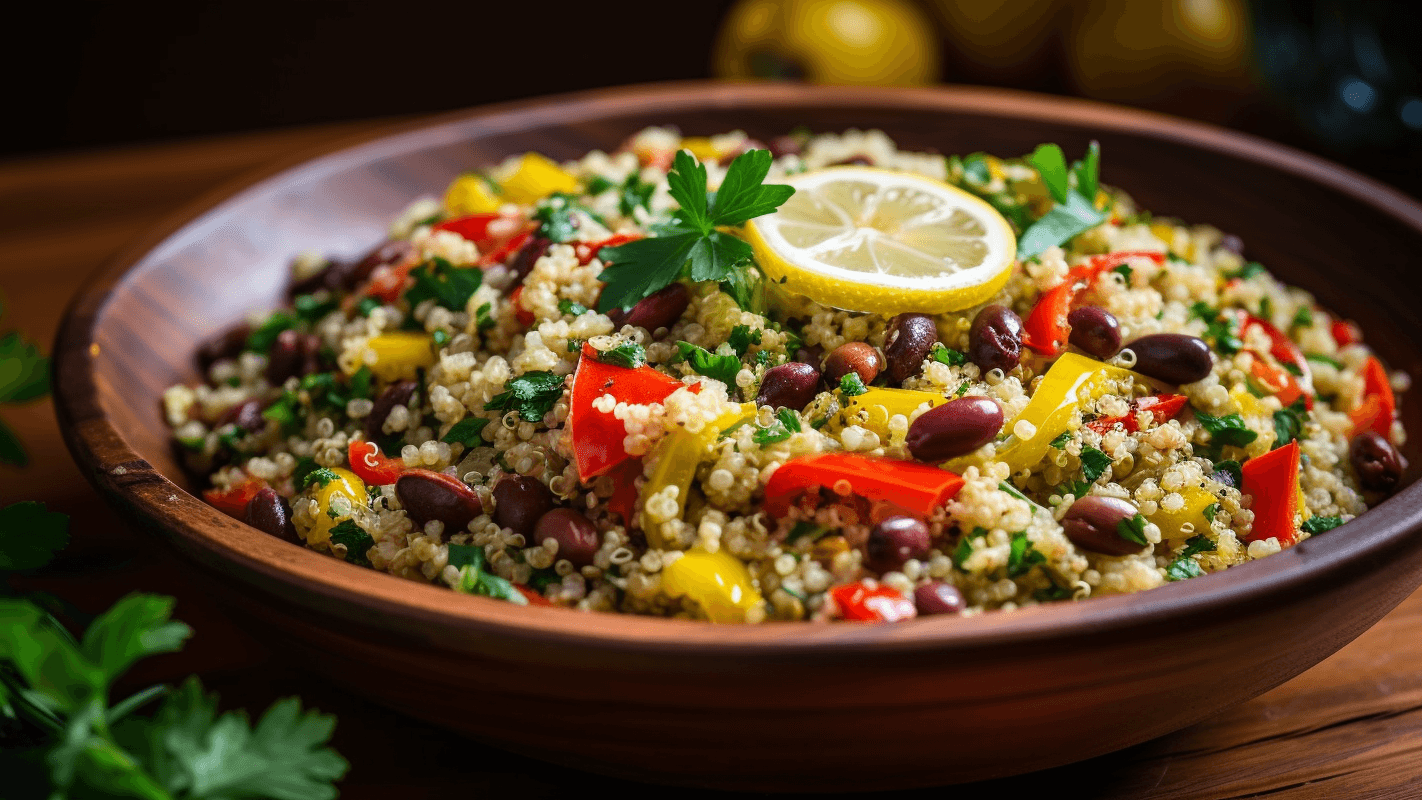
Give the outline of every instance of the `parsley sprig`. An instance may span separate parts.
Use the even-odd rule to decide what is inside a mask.
[[[752,250],[746,242],[718,228],[741,226],[749,220],[772,212],[793,195],[794,188],[782,185],[762,185],[773,160],[768,150],[749,150],[734,159],[718,191],[708,192],[706,167],[685,151],[677,152],[668,179],[670,193],[680,206],[669,223],[654,227],[655,236],[600,250],[600,257],[607,266],[598,277],[607,284],[597,305],[600,312],[629,307],[685,275],[694,281],[724,281],[745,283],[741,268],[751,258]]]
[[[1073,163],[1069,170],[1062,150],[1057,144],[1041,144],[1027,159],[1038,171],[1055,204],[1049,211],[1026,228],[1019,237],[1017,257],[1021,260],[1037,256],[1052,246],[1065,244],[1076,236],[1102,223],[1106,216],[1095,204],[1099,183],[1098,179],[1100,154],[1099,144],[1093,140],[1084,159]],[[1075,187],[1071,186],[1071,177],[1075,177]]]

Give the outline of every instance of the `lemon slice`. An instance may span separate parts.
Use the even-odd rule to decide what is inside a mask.
[[[1009,278],[1017,245],[1010,224],[987,203],[951,185],[922,176],[865,167],[849,166],[804,173],[785,180],[797,192],[774,213],[754,219],[746,225],[746,235],[766,276],[784,290],[805,295],[819,303],[849,310],[891,314],[909,311],[936,313],[965,309],[990,299]]]

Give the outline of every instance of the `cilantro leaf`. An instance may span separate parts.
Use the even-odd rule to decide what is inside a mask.
[[[1204,429],[1210,434],[1212,443],[1222,445],[1245,446],[1256,440],[1258,435],[1255,431],[1249,429],[1239,414],[1233,414],[1217,417],[1206,414],[1197,410],[1194,415]]]
[[[677,343],[680,358],[684,359],[698,374],[718,380],[732,388],[736,387],[736,377],[741,368],[741,361],[736,355],[720,355],[684,341]]]
[[[454,424],[450,429],[440,440],[446,443],[458,443],[468,447],[475,447],[482,443],[482,430],[492,421],[486,418],[469,416]]]
[[[936,343],[930,357],[940,363],[951,366],[960,366],[966,363],[967,359],[966,354],[954,349],[948,348],[940,343]]]
[[[454,311],[464,311],[470,299],[482,283],[482,270],[474,267],[462,268],[455,267],[445,259],[437,257],[411,270],[410,274],[413,284],[405,293],[405,298],[412,307],[432,298],[439,305]]]
[[[1035,549],[1032,542],[1027,538],[1027,533],[1023,531],[1014,533],[1011,540],[1008,563],[1008,577],[1019,577],[1030,571],[1033,566],[1045,563],[1046,555]]]
[[[608,350],[598,352],[598,358],[600,362],[617,366],[634,369],[647,363],[645,349],[636,342],[628,341],[620,344]]]
[[[484,406],[485,410],[517,411],[522,419],[528,422],[540,422],[563,394],[565,378],[546,371],[531,371],[507,381],[504,391],[494,397]]]
[[[851,371],[842,376],[838,387],[842,395],[849,397],[861,395],[866,393],[867,389],[858,373]]]
[[[1083,447],[1081,453],[1082,470],[1084,479],[1088,483],[1094,483],[1112,463],[1112,458],[1103,452],[1091,447]]]
[[[347,519],[342,521],[330,530],[330,540],[333,545],[344,545],[346,549],[345,560],[350,563],[368,567],[372,566],[367,555],[370,548],[374,546],[374,539],[353,520]]]
[[[17,330],[0,337],[0,403],[23,403],[40,397],[48,393],[50,380],[50,360],[42,355],[35,344],[26,340]]]
[[[1308,416],[1304,397],[1299,397],[1289,406],[1273,412],[1272,416],[1276,439],[1272,449],[1278,449],[1301,437]]]
[[[1341,517],[1335,516],[1322,517],[1320,516],[1313,516],[1303,522],[1301,526],[1302,530],[1311,534],[1317,534],[1337,527],[1345,523]]]
[[[46,565],[68,542],[68,516],[61,513],[48,511],[42,502],[22,501],[0,508],[0,571],[11,571],[35,569]]]
[[[1145,536],[1144,531],[1146,520],[1142,514],[1136,513],[1132,518],[1119,520],[1116,526],[1116,533],[1122,539],[1143,546],[1149,543]]]

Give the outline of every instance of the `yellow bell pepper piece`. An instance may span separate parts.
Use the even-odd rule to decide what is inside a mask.
[[[727,412],[694,434],[682,429],[667,435],[660,447],[661,452],[651,474],[641,490],[642,498],[654,497],[668,486],[678,486],[676,519],[684,514],[691,485],[698,467],[704,461],[711,446],[725,429],[756,416],[755,403],[742,404],[738,411]],[[666,548],[668,543],[662,533],[663,523],[651,521],[643,511],[643,529],[649,544],[656,548]]]
[[[459,216],[496,212],[504,203],[487,177],[470,173],[461,176],[451,183],[447,190],[444,201],[445,207],[450,215]]]
[[[1210,526],[1209,520],[1205,517],[1204,510],[1211,504],[1219,501],[1214,495],[1200,487],[1184,487],[1177,492],[1185,498],[1185,504],[1181,509],[1174,511],[1159,509],[1148,517],[1149,521],[1160,527],[1163,540],[1177,540],[1205,532]],[[1193,524],[1193,532],[1188,534],[1181,529],[1186,522]]]
[[[362,363],[370,368],[373,374],[385,381],[414,378],[418,368],[428,368],[435,363],[436,356],[432,338],[427,334],[416,332],[401,331],[380,334],[368,340]]]
[[[715,147],[710,139],[706,137],[684,137],[680,144],[681,149],[689,150],[697,159],[705,161],[719,159],[721,155],[720,151]]]
[[[1035,432],[1030,438],[1020,439],[1013,435],[997,451],[993,460],[1007,463],[1013,474],[1036,464],[1046,455],[1052,441],[1065,431],[1078,406],[1079,400],[1085,396],[1098,397],[1104,392],[1104,382],[1109,379],[1122,380],[1134,377],[1138,383],[1145,379],[1128,370],[1112,366],[1075,353],[1067,353],[1059,358],[1046,373],[1028,405],[1017,419],[1026,421],[1035,426]],[[965,467],[982,464],[981,456],[969,455],[948,462],[944,467],[960,473]]]
[[[746,566],[739,560],[725,551],[712,553],[701,550],[692,550],[662,569],[662,588],[671,597],[687,596],[702,608],[710,621],[717,623],[745,623],[746,613],[760,603],[762,599]]]
[[[521,157],[515,170],[502,183],[501,188],[507,201],[522,204],[531,204],[556,192],[574,192],[578,186],[577,178],[565,171],[549,158],[537,153],[530,152]]]
[[[889,437],[888,422],[895,415],[903,415],[907,418],[924,403],[928,403],[930,407],[945,403],[950,399],[936,393],[914,390],[883,388],[868,388],[865,393],[845,399],[840,413],[831,418],[829,425],[831,432],[836,432],[848,424],[850,418],[862,411],[866,413],[867,419],[857,424],[876,433],[886,442]]]
[[[346,469],[332,468],[331,471],[337,476],[316,492],[318,510],[312,528],[306,535],[307,544],[321,544],[329,541],[331,531],[341,522],[351,518],[350,508],[367,506],[368,500],[368,493],[365,485],[359,477]],[[332,516],[332,502],[337,496],[349,501],[349,507],[342,511],[335,512],[336,516]]]

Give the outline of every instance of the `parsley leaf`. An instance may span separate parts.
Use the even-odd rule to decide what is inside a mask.
[[[960,366],[966,363],[967,359],[966,354],[954,349],[948,348],[940,343],[936,343],[931,354],[931,358],[940,363],[951,366]]]
[[[838,389],[845,397],[851,397],[861,395],[868,391],[858,373],[851,371],[842,376]]]
[[[744,355],[752,345],[758,345],[762,342],[763,331],[759,329],[752,329],[746,325],[735,325],[728,338],[729,343],[738,355]]]
[[[626,368],[636,368],[647,363],[646,351],[639,343],[628,341],[620,344],[608,350],[598,352],[598,358],[600,362]]]
[[[373,297],[364,297],[356,304],[356,311],[359,316],[364,317],[368,317],[373,310],[382,306],[381,300]]]
[[[504,391],[491,399],[485,406],[485,410],[516,410],[522,419],[528,422],[540,422],[562,396],[564,391],[565,378],[546,371],[531,371],[507,381]]]
[[[1173,562],[1166,568],[1166,576],[1168,580],[1175,581],[1184,580],[1200,576],[1204,573],[1199,566],[1192,558],[1196,554],[1215,551],[1217,545],[1204,535],[1198,535],[1187,540],[1186,546]]]
[[[1114,268],[1112,271],[1122,276],[1126,285],[1129,286],[1133,273],[1133,269],[1127,265],[1123,264]]]
[[[736,377],[741,368],[740,359],[734,355],[719,355],[685,341],[677,343],[680,356],[699,374],[721,381],[731,388],[736,387]]]
[[[1336,359],[1323,354],[1313,353],[1305,354],[1305,360],[1312,362],[1326,364],[1340,370],[1344,369],[1344,365]]]
[[[1194,415],[1204,429],[1210,434],[1212,443],[1219,445],[1230,445],[1242,447],[1251,443],[1257,439],[1258,433],[1248,428],[1239,414],[1233,414],[1217,417],[1206,414],[1197,410]]]
[[[990,167],[985,154],[980,152],[968,155],[961,159],[962,175],[976,184],[989,184],[992,179]]]
[[[560,313],[573,316],[579,316],[588,312],[587,307],[581,304],[568,299],[561,299],[558,304],[558,308]]]
[[[806,520],[799,520],[792,528],[785,540],[794,543],[801,538],[808,537],[810,542],[817,540],[827,534],[831,529]]]
[[[1222,314],[1219,310],[1213,308],[1203,301],[1198,301],[1191,306],[1191,315],[1199,318],[1208,324],[1203,337],[1212,343],[1215,349],[1224,354],[1233,354],[1239,352],[1244,345],[1238,334],[1238,320],[1234,316]]]
[[[1072,433],[1068,431],[1062,433],[1050,442],[1049,445],[1054,448],[1060,450],[1064,449],[1066,445],[1072,438]]]
[[[620,186],[618,205],[620,213],[624,216],[631,217],[638,206],[650,211],[650,200],[655,188],[655,184],[643,182],[638,172],[632,172]]]
[[[1258,262],[1251,261],[1244,264],[1240,269],[1232,271],[1226,272],[1225,276],[1229,278],[1238,278],[1247,280],[1262,274],[1267,274],[1267,270]]]
[[[45,566],[68,541],[68,515],[49,511],[42,502],[22,501],[0,508],[0,571],[14,571],[34,569]]]
[[[450,430],[441,438],[442,442],[453,444],[458,443],[468,447],[475,447],[482,443],[482,430],[492,421],[486,418],[469,416],[451,426]]]
[[[28,457],[19,439],[9,427],[0,420],[0,464],[7,464],[20,467],[28,466]]]
[[[1272,416],[1276,439],[1272,449],[1277,449],[1287,445],[1301,436],[1308,417],[1304,397],[1299,397],[1291,405],[1273,412]]]
[[[448,564],[460,569],[459,583],[453,588],[463,593],[481,595],[500,599],[520,605],[528,605],[528,599],[509,581],[484,570],[486,561],[482,546],[451,544],[448,547]]]
[[[532,217],[541,223],[535,235],[557,243],[564,243],[578,239],[578,222],[575,214],[583,213],[602,225],[606,224],[605,220],[578,201],[575,195],[560,192],[555,193],[540,201]]]
[[[1083,477],[1089,483],[1094,483],[1112,463],[1112,458],[1103,452],[1091,447],[1083,447],[1080,458],[1082,465]]]
[[[671,223],[659,228],[658,235],[600,251],[600,258],[607,266],[599,276],[606,284],[597,308],[604,312],[620,307],[626,308],[675,281],[684,272],[695,281],[730,280],[738,266],[751,258],[751,248],[746,242],[716,229],[743,225],[747,220],[772,212],[793,194],[793,187],[763,184],[772,160],[768,150],[750,150],[736,156],[713,199],[707,188],[706,167],[685,151],[677,152],[668,180],[670,193],[680,206]]]
[[[268,353],[275,343],[280,333],[296,326],[298,320],[297,317],[285,311],[278,310],[267,317],[265,321],[250,333],[245,346],[245,350],[261,353]]]
[[[327,315],[339,307],[339,303],[334,297],[329,296],[324,299],[308,294],[296,296],[293,300],[293,306],[299,318],[312,323],[318,322]]]
[[[788,408],[782,408],[777,412],[775,421],[770,427],[757,429],[751,437],[756,444],[763,446],[786,440],[794,433],[803,431],[798,415]]]
[[[972,541],[988,534],[988,530],[980,526],[976,526],[966,535],[962,537],[950,556],[955,566],[961,570],[973,551]]]
[[[1326,517],[1318,516],[1313,516],[1303,522],[1301,526],[1302,530],[1311,534],[1317,534],[1337,527],[1345,523],[1341,517],[1335,516],[1330,516]]]
[[[372,566],[367,555],[370,548],[374,546],[374,540],[369,534],[352,520],[347,519],[334,526],[330,532],[330,540],[333,545],[343,545],[347,548],[345,560],[351,563],[367,567]]]
[[[1136,513],[1132,518],[1119,520],[1116,527],[1117,535],[1124,540],[1143,546],[1149,543],[1145,536],[1144,531],[1146,520],[1142,514]]]
[[[1030,571],[1033,566],[1045,563],[1046,555],[1035,549],[1032,542],[1028,540],[1026,531],[1013,534],[1011,539],[1007,571],[1009,577],[1019,577]]]
[[[1212,522],[1222,509],[1219,503],[1210,503],[1203,509],[1202,514],[1208,522]]]
[[[338,479],[337,475],[333,470],[323,467],[319,467],[308,472],[301,476],[299,483],[299,487],[304,490],[314,483],[323,488],[332,481]]]
[[[454,311],[464,311],[470,299],[482,283],[482,270],[474,267],[464,268],[455,267],[445,259],[436,256],[428,262],[412,269],[410,275],[414,283],[405,293],[405,299],[413,307],[428,299],[434,299],[437,304]]]
[[[480,333],[497,326],[497,320],[491,315],[492,307],[492,302],[486,302],[477,308],[475,315],[476,328]]]
[[[1290,327],[1311,327],[1313,324],[1313,318],[1312,309],[1306,305],[1302,305],[1297,310],[1290,323]]]
[[[1057,203],[1066,203],[1070,189],[1066,161],[1061,147],[1055,144],[1040,144],[1028,158],[1028,162],[1037,169],[1043,183]]]
[[[1105,214],[1095,207],[1098,184],[1099,162],[1099,145],[1093,141],[1084,160],[1072,164],[1071,175],[1075,176],[1077,185],[1074,190],[1070,187],[1065,159],[1060,147],[1054,144],[1040,144],[1027,160],[1038,170],[1043,183],[1056,202],[1050,210],[1023,231],[1018,241],[1018,259],[1026,259],[1038,256],[1048,248],[1066,243],[1079,234],[1096,226],[1105,220]]]

